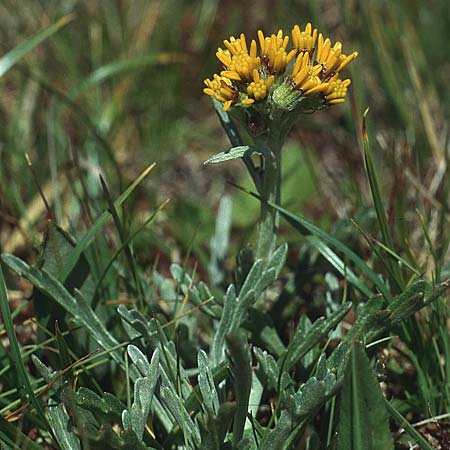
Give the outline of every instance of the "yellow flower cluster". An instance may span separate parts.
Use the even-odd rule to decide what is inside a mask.
[[[342,54],[342,43],[337,41],[332,47],[330,39],[326,38],[309,24],[302,31],[297,24],[292,31],[292,49],[288,51],[289,36],[284,36],[281,29],[276,35],[265,36],[261,30],[258,31],[259,53],[256,40],[252,40],[249,47],[244,33],[238,38],[232,37],[224,42],[225,49],[219,48],[216,54],[224,69],[220,74],[214,74],[213,79],[206,79],[204,92],[222,102],[225,112],[233,105],[242,105],[246,106],[267,100],[271,91],[282,85],[287,85],[301,98],[316,95],[323,106],[344,103],[350,79],[341,80],[338,75],[359,54],[355,51],[349,55]]]

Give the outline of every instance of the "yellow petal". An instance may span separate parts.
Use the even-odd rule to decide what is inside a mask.
[[[223,77],[225,77],[231,80],[241,81],[241,78],[239,74],[235,71],[223,71],[219,74]]]
[[[231,106],[232,102],[233,101],[229,100],[225,102],[223,106],[223,109],[225,112],[228,111],[228,110]]]
[[[263,52],[265,39],[264,35],[262,31],[263,30],[258,30],[257,35],[258,33],[259,45],[260,43],[261,52]]]
[[[310,95],[315,94],[313,93],[324,92],[328,87],[328,83],[322,83],[318,85],[311,89],[304,93],[306,93]]]
[[[257,47],[256,42],[257,41],[253,40],[251,42],[250,52],[250,56],[253,58],[256,58],[257,54]]]
[[[246,41],[245,35],[242,33],[241,32],[240,38],[241,46],[243,50],[247,53],[248,53],[248,51]]]
[[[345,102],[345,99],[343,98],[336,98],[338,99],[334,99],[330,101],[327,102],[331,105],[343,103]]]

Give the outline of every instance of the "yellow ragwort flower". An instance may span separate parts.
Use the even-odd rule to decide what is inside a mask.
[[[288,53],[285,51],[289,41],[288,35],[283,38],[283,31],[279,29],[277,35],[273,34],[269,37],[265,37],[262,31],[258,30],[258,37],[261,51],[262,63],[268,73],[280,75],[284,72],[287,66],[297,52],[295,48]]]
[[[341,72],[344,68],[358,56],[358,52],[354,51],[349,55],[347,56],[343,54],[340,55],[339,62],[335,71],[337,73]]]
[[[327,89],[324,92],[326,100],[329,105],[344,103],[347,91],[347,87],[352,83],[350,79],[343,80],[339,79],[337,74],[329,81]]]
[[[312,66],[310,62],[309,54],[306,52],[298,56],[291,75],[294,88],[302,92],[302,95],[310,95],[315,93],[322,92],[328,87],[328,83],[323,83],[318,75],[321,73],[322,67],[320,64]]]
[[[251,41],[250,52],[248,50],[245,35],[242,33],[238,39],[231,35],[230,40],[224,40],[224,43],[226,50],[219,48],[216,54],[217,58],[221,61],[225,68],[225,70],[221,72],[221,76],[226,77],[232,80],[241,81],[251,81],[253,78],[253,70],[260,68],[260,59],[257,55],[257,47],[255,39]]]
[[[258,70],[254,69],[253,76],[253,81],[248,85],[247,90],[248,95],[256,101],[261,101],[265,99],[274,80],[274,76],[270,76],[269,78],[265,79],[261,78]]]
[[[218,48],[216,55],[224,69],[212,79],[205,80],[204,92],[222,103],[225,111],[233,105],[247,106],[260,102],[267,102],[266,113],[271,114],[278,109],[289,111],[295,110],[302,111],[302,105],[309,111],[344,102],[347,90],[350,83],[350,79],[340,80],[339,73],[358,56],[358,51],[347,55],[343,53],[343,45],[339,41],[332,45],[331,40],[326,38],[308,23],[303,30],[296,24],[292,30],[292,49],[288,49],[289,37],[284,35],[282,30],[267,37],[261,30],[258,31],[259,51],[255,39],[248,46],[244,33],[237,38],[233,36],[224,41],[224,49]],[[305,97],[310,98],[304,103]]]
[[[312,30],[312,26],[311,23],[308,23],[302,32],[298,25],[295,25],[292,31],[292,39],[294,47],[300,52],[307,52],[311,53],[314,48],[317,37],[317,29]]]
[[[322,77],[332,76],[340,71],[349,63],[357,57],[358,52],[354,52],[347,56],[342,53],[342,43],[338,41],[332,48],[330,38],[324,39],[322,34],[319,34],[317,45],[317,51],[314,59],[323,66],[322,73]]]
[[[239,98],[239,93],[233,85],[230,79],[214,74],[213,80],[207,79],[203,81],[207,87],[203,89],[204,93],[211,96],[215,98],[219,101],[224,104],[224,110],[227,111],[231,105],[237,102]]]

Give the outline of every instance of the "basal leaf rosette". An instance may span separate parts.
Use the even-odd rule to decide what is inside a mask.
[[[219,48],[216,55],[224,68],[221,72],[204,81],[205,85],[204,92],[221,102],[225,111],[233,107],[249,108],[256,109],[269,119],[279,118],[284,113],[294,111],[298,113],[311,112],[344,102],[351,80],[340,78],[341,72],[359,53],[344,54],[342,43],[338,41],[333,46],[330,39],[326,38],[308,23],[303,30],[296,24],[291,33],[292,38],[291,42],[292,48],[288,48],[290,38],[280,29],[276,35],[265,36],[261,30],[258,31],[258,41],[252,40],[248,46],[244,33],[238,38],[231,36],[229,40],[224,40],[224,48]]]

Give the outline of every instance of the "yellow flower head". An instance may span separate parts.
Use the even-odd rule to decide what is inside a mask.
[[[317,37],[317,29],[312,30],[312,26],[311,23],[308,23],[302,32],[298,25],[295,25],[292,31],[292,39],[294,47],[300,52],[307,52],[311,53],[314,48]]]
[[[251,81],[253,77],[253,70],[260,68],[260,59],[257,55],[257,50],[256,41],[252,40],[250,47],[250,53],[248,50],[245,35],[241,33],[240,38],[236,39],[233,35],[229,40],[224,40],[224,43],[226,50],[219,48],[216,54],[217,58],[221,61],[225,68],[225,71],[221,72],[222,76],[238,81]]]
[[[262,31],[258,30],[258,37],[261,51],[262,63],[268,73],[280,75],[284,72],[287,66],[297,52],[296,49],[292,49],[289,53],[285,52],[290,38],[286,35],[283,39],[283,31],[279,29],[277,35],[273,34],[269,37],[265,37]]]
[[[342,80],[337,78],[336,74],[330,81],[328,87],[324,92],[326,101],[329,105],[344,103],[347,91],[347,87],[351,84],[351,79]]]
[[[270,76],[269,78],[265,79],[261,78],[259,74],[258,70],[255,69],[253,73],[253,81],[248,85],[247,90],[248,95],[256,101],[261,101],[265,99],[274,80],[274,76]]]
[[[239,97],[239,93],[232,83],[230,79],[214,74],[213,80],[207,79],[204,82],[207,87],[203,89],[204,93],[211,96],[215,98],[219,101],[224,104],[224,110],[227,111],[232,104],[236,103]]]
[[[205,80],[204,92],[222,102],[226,111],[232,106],[248,106],[259,103],[266,104],[261,111],[271,114],[278,109],[290,111],[295,110],[302,111],[302,103],[308,111],[344,102],[348,86],[352,83],[349,79],[339,80],[339,73],[358,56],[357,51],[347,55],[343,53],[343,46],[341,42],[332,43],[308,23],[303,30],[296,24],[292,31],[292,49],[288,48],[289,36],[284,35],[282,30],[267,36],[260,30],[258,31],[259,53],[255,39],[251,41],[249,47],[244,33],[237,38],[232,36],[227,40],[223,40],[225,49],[219,48],[216,54],[224,69],[210,79]]]
[[[346,80],[344,86],[337,82],[337,76],[341,70],[357,57],[358,53],[354,52],[348,56],[342,53],[342,43],[338,41],[332,47],[330,39],[324,38],[321,32],[317,37],[317,29],[312,30],[312,26],[308,23],[303,33],[297,25],[296,25],[292,31],[293,42],[299,53],[296,59],[291,75],[292,84],[294,88],[300,90],[303,96],[326,92],[331,95],[334,88],[341,89],[345,88],[345,92],[340,101],[328,101],[325,95],[326,104],[330,105],[343,102],[345,97],[346,87],[350,84],[350,80]]]
[[[324,39],[322,34],[319,34],[317,45],[317,50],[315,58],[316,62],[322,65],[322,74],[324,78],[333,76],[335,73],[339,73],[345,66],[357,57],[358,52],[354,52],[348,56],[342,53],[342,43],[338,41],[332,48],[330,39]]]
[[[337,73],[341,72],[344,68],[358,56],[358,52],[354,50],[354,52],[347,56],[343,54],[340,55],[336,70],[336,74]]]
[[[324,91],[328,86],[328,84],[322,82],[318,75],[321,73],[322,67],[320,64],[314,66],[310,64],[309,53],[303,53],[299,58],[298,56],[291,75],[294,88],[302,92],[302,95],[311,95],[311,94]]]

